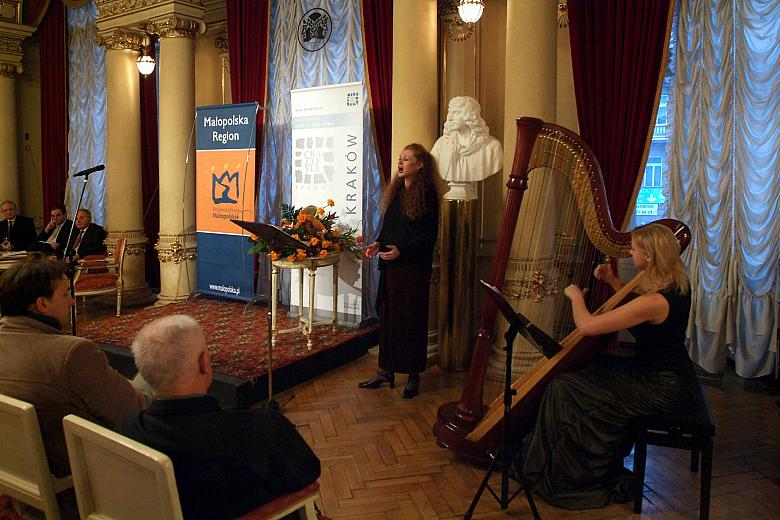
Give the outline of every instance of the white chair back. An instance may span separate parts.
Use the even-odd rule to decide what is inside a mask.
[[[71,476],[58,479],[51,474],[34,406],[26,402],[0,394],[0,492],[43,511],[48,520],[60,520],[60,514],[55,494],[73,486]]]
[[[63,420],[65,434],[81,519],[120,520],[133,520],[143,518],[162,520],[182,520],[182,513],[179,501],[172,462],[168,456],[162,453],[101,426],[73,415],[68,415]]]

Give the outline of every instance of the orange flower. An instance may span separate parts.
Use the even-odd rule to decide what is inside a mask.
[[[297,249],[296,252],[295,259],[299,261],[302,260],[304,260],[306,258],[306,254],[305,250],[301,249]]]
[[[281,255],[277,252],[273,251],[270,253],[270,257],[272,261],[274,261],[278,260]]]
[[[296,260],[296,256],[294,253],[293,255],[289,255],[287,258],[287,260],[292,262]]]
[[[363,236],[357,236],[355,239],[355,243],[358,245],[360,245],[362,244],[364,239]]]
[[[298,213],[297,217],[297,221],[300,223],[304,223],[307,219],[307,216],[301,213]]]
[[[315,246],[318,244],[319,240],[317,237],[312,237],[310,240],[310,244],[313,246]]]
[[[250,233],[250,238],[252,241],[256,241],[260,238],[258,236],[252,233]]]
[[[340,236],[340,230],[338,227],[334,227],[332,230],[333,236],[336,237]]]
[[[292,234],[291,236],[297,240],[300,240],[300,236],[297,234]]]
[[[333,207],[335,204],[336,203],[332,200],[334,199],[327,199],[327,206]]]
[[[319,254],[320,258],[323,258],[327,256],[328,255],[328,251],[323,249],[324,250],[321,250]]]
[[[322,248],[327,249],[331,246],[332,243],[328,240],[323,240],[322,243]]]
[[[321,216],[324,215],[325,211],[323,208],[319,207],[317,209],[317,214]]]

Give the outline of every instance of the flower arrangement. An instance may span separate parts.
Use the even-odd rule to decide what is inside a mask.
[[[272,261],[285,258],[289,261],[301,261],[307,258],[325,257],[343,250],[354,254],[356,258],[360,258],[361,252],[362,236],[357,235],[357,229],[337,223],[338,217],[336,213],[314,205],[298,208],[283,203],[280,228],[294,238],[307,244],[307,248],[292,248],[277,242],[268,242],[253,235],[249,238],[255,245],[250,249],[250,253],[269,252]],[[331,199],[327,199],[326,207],[333,207],[335,202]]]

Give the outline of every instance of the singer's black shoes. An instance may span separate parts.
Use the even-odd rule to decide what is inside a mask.
[[[405,399],[411,399],[418,395],[420,387],[420,379],[419,374],[410,374],[407,381],[406,386],[401,396]]]
[[[364,388],[375,389],[380,387],[387,383],[390,388],[394,388],[395,384],[394,379],[394,373],[390,372],[385,372],[378,370],[369,380],[363,381],[358,383],[359,388]]]

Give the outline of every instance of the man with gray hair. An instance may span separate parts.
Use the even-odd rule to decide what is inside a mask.
[[[320,462],[292,424],[278,412],[267,408],[255,410],[222,410],[215,398],[206,394],[212,380],[212,371],[207,343],[200,327],[193,318],[183,315],[173,315],[158,319],[145,326],[134,339],[132,349],[140,374],[155,391],[156,397],[147,410],[130,416],[116,430],[120,433],[166,454],[172,459],[183,514],[185,519],[201,519],[235,518],[283,494],[303,488],[315,481],[320,475]]]

